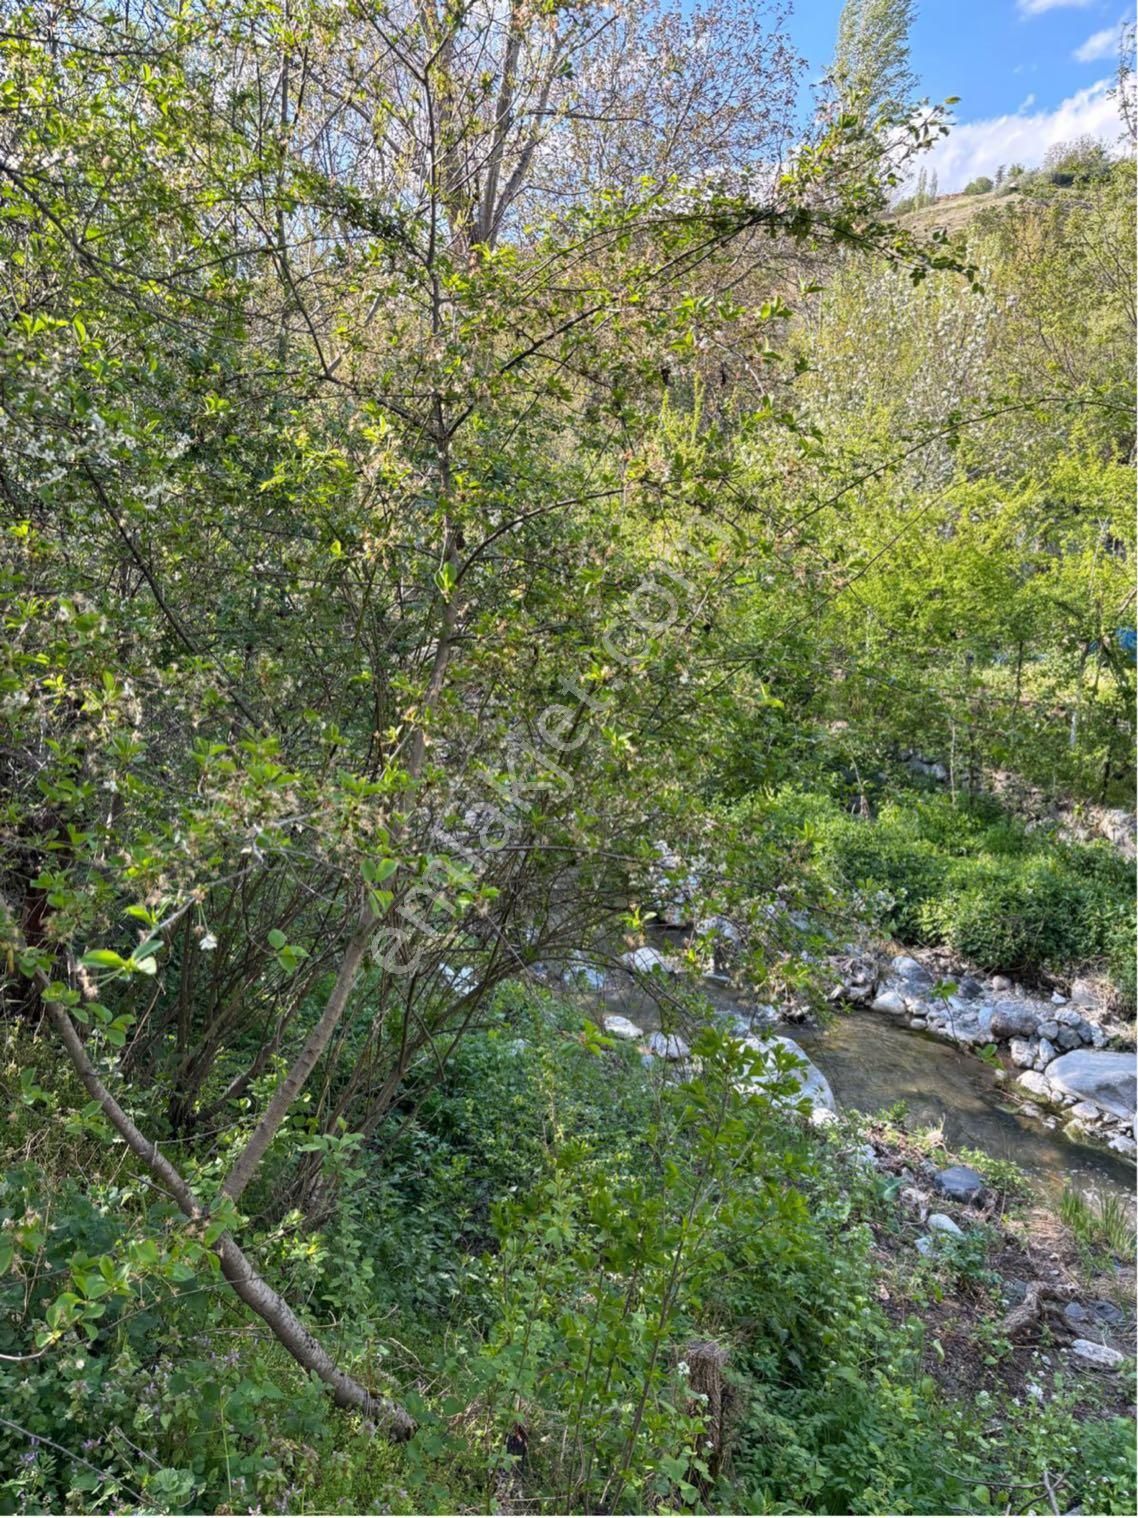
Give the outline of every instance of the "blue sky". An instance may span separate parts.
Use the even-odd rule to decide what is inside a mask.
[[[1116,112],[1106,95],[1117,61],[1116,35],[1121,18],[1134,12],[1118,0],[917,0],[917,17],[912,36],[912,62],[923,92],[935,101],[956,94],[957,131],[926,160],[938,169],[941,191],[957,189],[978,173],[991,173],[998,164],[1019,160],[1029,167],[1039,162],[1050,143],[1088,132],[1113,144],[1120,130]],[[833,50],[842,0],[796,0],[789,28],[814,77],[824,70]]]

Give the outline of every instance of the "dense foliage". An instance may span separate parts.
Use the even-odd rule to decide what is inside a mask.
[[[612,963],[675,888],[693,921],[724,910],[752,927],[747,973],[765,998],[812,984],[826,919],[954,947],[981,965],[1029,977],[1105,966],[1133,1007],[1133,884],[1110,850],[1016,821],[1017,787],[1065,815],[1125,802],[1133,776],[1133,162],[1114,160],[986,210],[959,245],[919,235],[885,210],[944,118],[909,101],[908,3],[852,3],[830,92],[792,152],[787,149],[798,77],[778,5],[217,3],[5,5],[0,44],[0,932],[6,1136],[0,1185],[0,1509],[5,1511],[606,1510],[1005,1511],[1015,1491],[1048,1494],[1043,1442],[997,1443],[1015,1408],[994,1389],[969,1407],[930,1378],[919,1325],[884,1312],[874,1240],[894,1216],[840,1126],[829,1140],[803,1124],[787,1060],[759,1087],[755,1055],[721,1030],[692,1033],[694,1063],[667,1082],[602,1033],[557,971]],[[1125,1428],[1059,1385],[1040,1423],[1084,1506],[1128,1511]],[[697,986],[654,986],[689,1033],[707,1013]]]

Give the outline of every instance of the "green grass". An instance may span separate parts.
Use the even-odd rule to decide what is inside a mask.
[[[1133,1216],[1120,1197],[1110,1194],[1081,1193],[1067,1186],[1058,1206],[1059,1217],[1085,1248],[1092,1252],[1104,1251],[1122,1261],[1133,1262],[1136,1254],[1136,1236]]]

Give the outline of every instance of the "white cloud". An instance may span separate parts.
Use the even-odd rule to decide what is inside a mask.
[[[1017,114],[1020,114],[1035,104],[1036,97],[1033,91],[1026,96],[1017,109]]]
[[[1094,0],[1017,0],[1017,7],[1021,17],[1029,17],[1043,14],[1052,10],[1063,8],[1072,8],[1083,9],[1094,3]]]
[[[921,160],[931,176],[935,169],[941,194],[957,191],[979,175],[992,176],[1000,164],[1022,163],[1027,168],[1038,166],[1049,146],[1087,134],[1113,146],[1123,129],[1116,100],[1108,95],[1113,82],[1106,78],[1074,94],[1052,111],[1021,112],[958,125]]]
[[[1073,54],[1074,59],[1082,64],[1115,57],[1118,52],[1122,28],[1120,24],[1094,32]]]

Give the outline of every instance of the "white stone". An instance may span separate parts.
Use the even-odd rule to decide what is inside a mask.
[[[836,1112],[837,1106],[830,1086],[824,1075],[808,1058],[800,1045],[783,1035],[771,1035],[764,1037],[750,1035],[742,1040],[743,1046],[763,1056],[769,1071],[768,1079],[774,1077],[773,1062],[774,1047],[778,1045],[791,1054],[806,1067],[793,1072],[801,1090],[788,1100],[795,1102],[806,1096],[814,1110],[823,1109]],[[756,1075],[751,1081],[743,1083],[744,1089],[760,1089],[768,1082],[760,1075]]]
[[[651,1053],[657,1057],[673,1061],[685,1059],[689,1056],[690,1050],[689,1046],[684,1039],[675,1034],[667,1035],[660,1032],[654,1032],[648,1042],[648,1047]]]
[[[927,1220],[927,1226],[934,1231],[957,1237],[964,1237],[963,1232],[953,1219],[945,1214],[936,1213],[930,1215]]]
[[[1033,1040],[1026,1040],[1019,1038],[1013,1038],[1010,1042],[1009,1049],[1010,1057],[1013,1064],[1022,1069],[1029,1069],[1033,1066],[1038,1054],[1038,1043]]]
[[[1070,1347],[1073,1354],[1078,1360],[1087,1365],[1102,1370],[1115,1370],[1124,1363],[1125,1357],[1121,1352],[1108,1346],[1089,1340],[1080,1338],[1073,1341]]]
[[[1052,1095],[1048,1081],[1039,1072],[1028,1070],[1018,1077],[1016,1084],[1034,1096],[1044,1101],[1051,1101]]]
[[[899,993],[890,990],[880,993],[872,1003],[872,1010],[892,1015],[904,1015],[907,1010],[906,1003]]]
[[[1069,1110],[1071,1117],[1083,1122],[1095,1122],[1101,1117],[1100,1109],[1092,1103],[1084,1101],[1079,1101],[1071,1106]]]
[[[1035,1064],[1036,1070],[1045,1070],[1058,1056],[1058,1051],[1052,1043],[1047,1038],[1039,1038],[1039,1048]]]
[[[603,1019],[605,1031],[615,1037],[625,1040],[635,1041],[643,1037],[643,1030],[625,1017],[615,1014],[607,1016]]]
[[[669,973],[678,973],[678,967],[674,961],[666,957],[653,947],[645,946],[621,955],[621,964],[632,973],[649,974],[657,970]]]
[[[919,1017],[915,1017],[910,1020],[909,1026],[913,1029],[919,1031],[927,1029],[928,1025],[927,1019]]]
[[[1117,1134],[1108,1141],[1108,1146],[1111,1150],[1131,1158],[1138,1156],[1138,1146],[1133,1139],[1123,1134]]]
[[[1134,1054],[1110,1051],[1095,1051],[1083,1049],[1064,1054],[1048,1067],[1048,1080],[1059,1090],[1089,1101],[1126,1121],[1133,1121],[1138,1103],[1138,1065]]]

